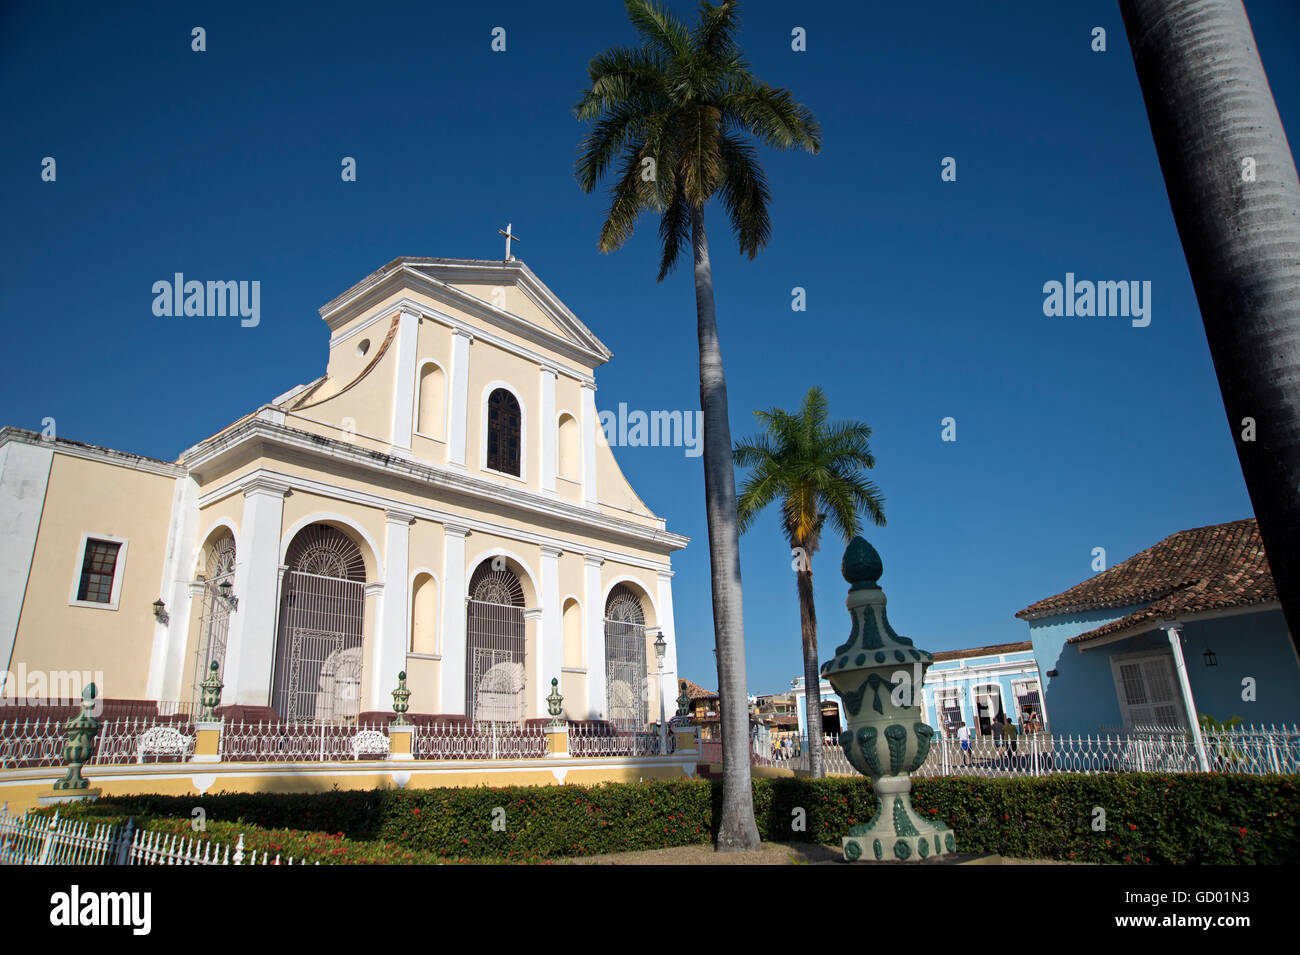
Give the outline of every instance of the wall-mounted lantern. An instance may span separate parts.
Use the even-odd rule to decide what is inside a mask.
[[[161,598],[152,603],[154,618],[160,623],[165,625],[169,623],[169,616],[167,612],[165,604]]]
[[[1206,667],[1217,667],[1217,657],[1212,650],[1208,649],[1203,654]]]

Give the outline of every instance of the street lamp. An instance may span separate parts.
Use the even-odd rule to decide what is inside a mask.
[[[667,645],[661,630],[657,634],[653,645],[656,653],[659,676],[658,689],[659,707],[660,713],[659,718],[661,754],[667,755],[667,731],[665,718],[664,689],[663,677],[664,671],[664,663]]]
[[[238,598],[232,595],[233,587],[230,580],[226,579],[221,582],[218,587],[219,595],[231,610],[237,610],[238,604]]]

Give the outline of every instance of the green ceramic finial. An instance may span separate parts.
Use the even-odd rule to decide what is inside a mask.
[[[883,565],[880,555],[872,545],[860,536],[855,536],[846,549],[842,560],[841,571],[844,578],[851,586],[850,590],[869,588],[878,588],[878,581],[883,572]]]
[[[406,673],[403,669],[398,675],[398,688],[391,692],[394,699],[393,708],[396,716],[391,725],[402,726],[410,725],[404,716],[409,708],[409,699],[412,693],[406,686]]]

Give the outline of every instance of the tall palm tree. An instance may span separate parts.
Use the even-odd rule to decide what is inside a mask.
[[[1300,647],[1300,467],[1300,181],[1241,0],[1119,0],[1170,203],[1195,290],[1237,454],[1293,642]]]
[[[760,844],[753,813],[741,587],[735,491],[725,379],[717,327],[704,207],[715,196],[720,199],[742,253],[752,259],[770,238],[769,189],[752,137],[772,147],[820,151],[821,135],[816,119],[785,90],[770,87],[754,78],[736,42],[737,4],[701,2],[697,26],[691,29],[651,0],[626,0],[627,13],[640,38],[639,46],[610,48],[594,57],[588,66],[589,84],[574,109],[579,120],[595,124],[582,143],[575,169],[580,187],[589,193],[616,163],[612,201],[598,241],[601,252],[617,250],[632,233],[640,212],[659,213],[660,282],[674,269],[689,242],[693,254],[698,336],[706,503],[724,753],[723,803],[716,848],[723,851],[758,849]]]
[[[866,513],[876,525],[885,525],[884,501],[874,483],[866,480],[861,470],[874,467],[875,461],[869,447],[871,428],[858,421],[827,422],[827,398],[818,386],[807,393],[798,412],[792,414],[780,409],[754,412],[766,432],[737,444],[734,453],[735,463],[752,469],[741,491],[738,512],[740,531],[745,533],[769,504],[780,501],[784,534],[791,549],[799,599],[811,775],[818,779],[825,775],[816,616],[813,592],[811,560],[819,546],[825,521],[847,542],[859,533],[859,513]]]

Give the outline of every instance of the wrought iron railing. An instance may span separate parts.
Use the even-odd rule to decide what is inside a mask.
[[[537,758],[546,756],[548,744],[543,727],[535,725],[500,724],[496,723],[443,722],[417,725],[414,731],[413,746],[413,758],[422,760],[463,759]]]
[[[569,727],[568,746],[571,755],[589,757],[620,756],[639,756],[658,755],[662,750],[662,741],[658,731],[618,731],[604,725],[570,723]],[[670,749],[672,744],[671,734],[668,734]]]
[[[1117,772],[1200,772],[1201,765],[1193,735],[1186,729],[1174,727],[1142,727],[1129,732],[1079,736],[1034,733],[1018,735],[1014,742],[989,736],[974,737],[965,749],[957,738],[934,737],[926,762],[911,775],[918,777],[965,775],[988,777],[1031,776]],[[1213,772],[1300,774],[1300,725],[1261,727],[1237,727],[1224,731],[1206,731],[1202,733],[1209,769]],[[837,744],[823,747],[827,774],[858,775]],[[754,757],[756,764],[781,766],[806,772],[809,767],[806,739],[799,744],[799,755],[785,759]]]

